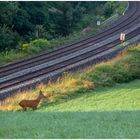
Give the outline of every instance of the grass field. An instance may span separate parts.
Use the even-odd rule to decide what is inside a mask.
[[[109,88],[104,88],[89,92],[90,93],[85,93],[85,95],[77,97],[77,98],[57,104],[53,104],[56,106],[50,105],[47,108],[46,106],[43,108],[39,110],[43,111],[56,112],[61,111],[59,112],[72,111],[78,111],[82,112],[95,111],[123,111],[140,110],[140,80],[136,80],[136,81],[125,84],[116,85],[115,87]]]
[[[75,98],[68,100],[68,99],[60,103],[55,103],[43,108],[42,107],[38,110],[34,112],[30,110],[26,112],[0,112],[0,138],[140,138],[140,90],[139,86],[140,84],[140,80],[136,80],[126,84],[122,84],[109,88],[104,88],[97,90],[91,91],[82,95],[76,96]]]

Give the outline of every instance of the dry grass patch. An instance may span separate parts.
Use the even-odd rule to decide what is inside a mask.
[[[0,110],[9,110],[7,111],[14,110],[19,110],[20,108],[18,105],[19,102],[24,99],[35,99],[38,95],[40,90],[42,90],[43,91],[45,96],[47,96],[47,100],[45,102],[45,106],[49,103],[56,102],[59,100],[68,99],[71,95],[75,95],[79,93],[87,93],[84,91],[92,90],[97,86],[98,88],[98,85],[105,86],[111,86],[115,84],[114,78],[116,81],[121,79],[115,79],[119,77],[121,74],[121,78],[123,73],[123,78],[124,78],[124,69],[126,72],[125,74],[126,80],[131,80],[130,73],[131,74],[127,69],[132,66],[132,64],[136,63],[134,64],[137,66],[137,63],[134,62],[137,61],[137,60],[139,56],[131,62],[131,66],[128,60],[132,60],[133,56],[135,56],[135,52],[139,53],[140,48],[140,44],[136,47],[132,46],[133,47],[129,49],[129,51],[126,50],[122,53],[116,57],[111,60],[102,62],[101,63],[91,67],[86,68],[86,69],[81,72],[74,73],[72,74],[68,73],[64,73],[64,75],[60,78],[58,78],[56,82],[49,82],[48,84],[44,84],[42,83],[37,86],[36,89],[32,90],[28,90],[20,93],[18,93],[14,96],[7,99],[0,103]],[[136,67],[137,69],[139,71],[139,67]],[[127,79],[127,75],[130,78]],[[114,72],[116,72],[116,76],[115,74]],[[125,82],[125,78],[124,81],[121,82]],[[113,67],[115,66],[116,68]],[[134,72],[135,75],[135,70]],[[125,65],[125,69],[124,68]]]
[[[83,80],[82,78],[75,74],[65,73],[63,77],[62,78],[58,78],[56,82],[50,82],[47,84],[42,83],[37,86],[36,89],[27,90],[22,92],[18,93],[15,95],[4,100],[5,101],[0,102],[0,110],[5,111],[3,110],[11,111],[16,110],[14,111],[21,110],[20,106],[18,104],[21,100],[26,99],[36,99],[38,95],[40,90],[42,90],[44,94],[44,95],[48,98],[43,101],[48,104],[49,103],[55,102],[62,99],[65,99],[70,98],[68,97],[77,93],[77,91],[81,91],[81,92],[85,89],[89,90],[94,88],[94,84],[91,82],[87,80]]]
[[[19,110],[21,109],[19,105],[17,104],[22,100],[27,99],[31,100],[29,99],[33,100],[31,99],[36,99],[38,95],[40,90],[44,91],[44,89],[46,85],[45,85],[42,83],[36,87],[37,88],[33,90],[33,89],[28,90],[18,93],[17,93],[13,96],[6,98],[5,100],[0,102],[0,110],[4,111],[5,110],[10,111],[15,110]]]

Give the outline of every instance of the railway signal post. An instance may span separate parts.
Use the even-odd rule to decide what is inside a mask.
[[[100,26],[101,24],[101,22],[99,21],[97,21],[97,26]]]

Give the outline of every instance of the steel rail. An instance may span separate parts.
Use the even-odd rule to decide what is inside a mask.
[[[40,61],[40,62],[44,60],[44,59],[48,59],[54,52],[54,56],[56,56],[56,54],[60,54],[60,56],[63,51],[64,52],[71,50],[72,50],[71,47],[64,47],[64,49],[61,48],[57,50],[51,52],[47,55],[48,54],[44,55],[43,54],[43,59],[40,55],[40,57],[37,56],[38,59],[34,59],[37,57],[34,57],[30,59],[27,61],[20,61],[19,65],[17,65],[17,63],[13,63],[4,67],[0,67],[0,76],[1,77],[7,74],[6,71],[8,71],[12,73],[15,71],[12,71],[12,69],[17,68],[22,66],[21,70],[22,69],[24,68],[30,67],[29,64],[34,65],[38,64],[36,63]],[[103,37],[103,34],[101,34],[101,37],[100,35],[98,39],[98,37],[95,37],[95,39],[90,41],[91,42],[86,42],[83,44],[77,45],[77,43],[75,47],[73,44],[72,48],[78,48],[78,46],[80,50],[80,46],[84,45],[88,43],[90,43],[94,41],[97,41],[100,37],[101,39],[102,37],[102,40],[105,35],[106,37],[106,33]],[[116,30],[115,29],[114,34],[117,29],[118,31],[118,29],[117,27]],[[3,71],[4,73],[4,75],[1,74]],[[15,69],[16,72],[18,69]],[[133,18],[130,19],[133,20]],[[124,24],[123,28],[125,26]],[[110,33],[109,31],[108,35]],[[129,17],[130,18],[132,15]],[[61,51],[59,50],[62,50],[62,52]]]
[[[23,66],[19,68],[14,69],[16,68],[11,69],[13,68],[6,70],[5,69],[3,74],[1,71],[0,76],[1,77],[2,77],[15,72],[18,71],[20,71],[22,68],[22,70],[29,67],[34,67],[32,66],[38,65],[43,63],[48,62],[51,60],[56,59],[65,55],[67,55],[76,51],[80,50],[96,43],[99,41],[102,41],[103,39],[99,39],[101,40],[96,40],[93,42],[88,43],[83,45],[83,44],[78,47],[75,47],[75,45],[73,49],[69,48],[63,51],[60,51],[59,53],[59,49],[57,53],[51,53],[51,54],[44,57],[39,60],[34,62],[34,60],[32,63],[28,63],[28,67],[25,63],[25,65],[21,65]],[[111,36],[107,36],[107,38],[105,35],[104,39],[108,38],[109,37]],[[118,32],[114,32],[117,33],[121,31],[116,31]],[[126,26],[122,29],[124,30]],[[137,19],[137,18],[138,17],[134,18]],[[127,27],[128,29],[128,26]]]
[[[8,87],[13,86],[19,84],[28,80],[33,79],[37,77],[42,76],[48,73],[52,73],[51,72],[56,70],[59,69],[63,68],[69,65],[71,65],[77,62],[79,62],[85,59],[90,57],[101,53],[110,49],[116,45],[118,45],[120,42],[121,41],[117,38],[116,40],[112,42],[100,47],[95,49],[92,51],[86,52],[83,54],[67,60],[59,63],[55,65],[53,65],[49,67],[42,69],[41,70],[26,74],[26,75],[15,78],[11,80],[9,80],[5,82],[1,83],[0,88],[0,90],[2,90],[6,88],[10,88]],[[136,30],[135,30],[127,35],[126,41],[127,40],[139,34],[140,32],[140,27]]]

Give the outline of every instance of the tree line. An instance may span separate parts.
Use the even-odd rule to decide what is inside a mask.
[[[26,42],[39,38],[46,38],[49,40],[55,38],[61,37],[62,36],[66,36],[73,32],[77,25],[85,14],[93,13],[96,15],[104,15],[108,17],[113,13],[114,7],[114,3],[108,4],[104,1],[105,2],[82,2],[78,1],[72,2],[59,1],[53,2],[41,2],[37,1],[31,2],[22,2],[20,1],[10,2],[2,1],[4,2],[0,2],[0,10],[1,8],[0,15],[0,51],[3,51],[7,49],[15,49],[19,42]]]

